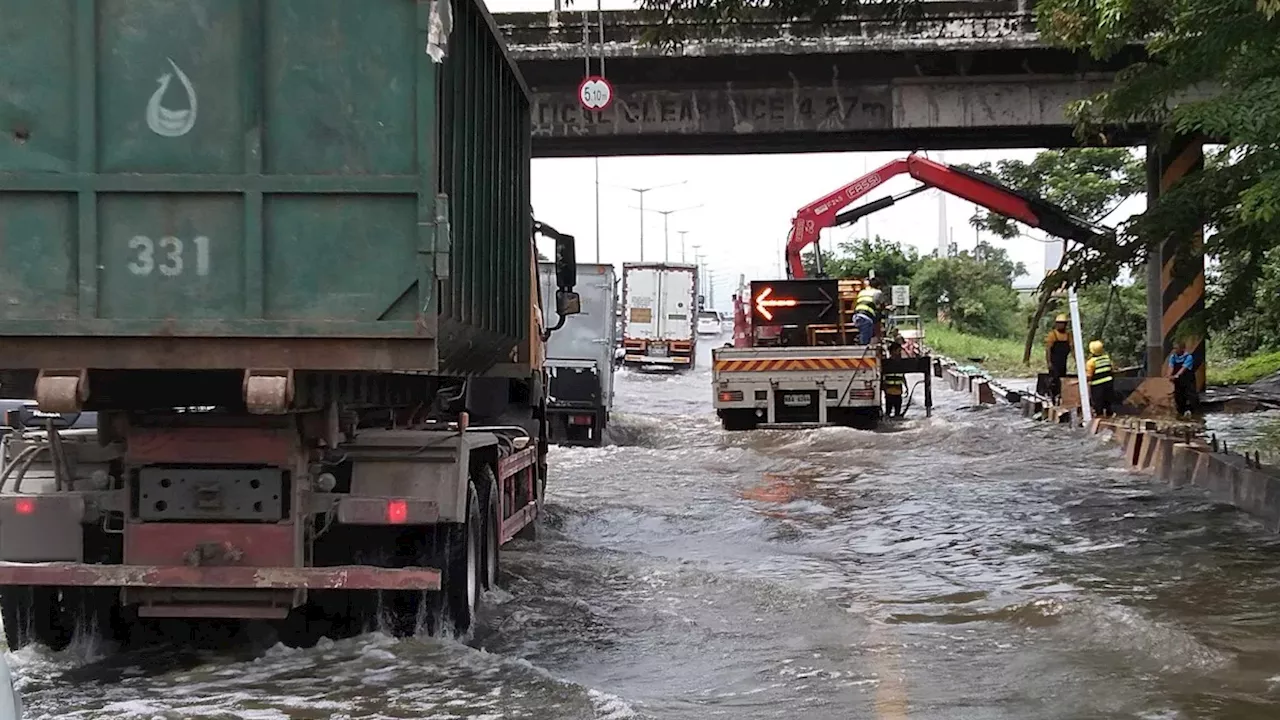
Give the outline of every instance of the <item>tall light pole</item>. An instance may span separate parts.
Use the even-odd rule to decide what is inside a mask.
[[[681,249],[680,262],[682,263],[686,262],[686,236],[689,231],[681,230],[677,232],[681,238]]]
[[[693,244],[692,246],[694,253],[694,261],[695,267],[698,267],[697,275],[698,289],[697,287],[698,294],[701,294],[701,285],[703,281],[701,270],[697,263],[699,244]]]
[[[649,211],[662,215],[664,219],[663,223],[664,231],[664,262],[669,262],[669,218],[671,214],[699,208],[704,205],[701,204],[693,206],[670,210],[651,210]],[[645,209],[642,204],[638,209],[643,213]]]
[[[640,229],[639,233],[640,255],[640,261],[644,262],[644,197],[646,193],[653,190],[684,185],[687,181],[678,182],[640,188],[634,187],[618,187],[638,193],[639,197],[639,207]]]

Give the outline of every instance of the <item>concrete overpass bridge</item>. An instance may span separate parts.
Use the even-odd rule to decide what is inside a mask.
[[[1074,144],[1064,112],[1066,104],[1107,86],[1116,71],[1141,55],[1138,47],[1107,63],[1044,45],[1035,31],[1030,0],[949,0],[924,4],[916,22],[905,26],[871,5],[856,16],[819,26],[763,20],[734,26],[665,49],[641,44],[641,39],[655,27],[653,21],[635,11],[605,12],[604,45],[599,44],[599,23],[589,27],[591,56],[604,55],[606,74],[615,87],[615,104],[603,113],[587,112],[578,105],[576,90],[586,70],[583,17],[581,12],[512,13],[495,16],[535,96],[534,151],[537,156],[631,155],[963,148],[1049,147]],[[1141,144],[1142,137],[1115,138]]]

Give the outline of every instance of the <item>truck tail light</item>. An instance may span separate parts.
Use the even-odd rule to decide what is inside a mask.
[[[386,506],[386,516],[388,524],[404,524],[408,516],[408,506],[405,500],[388,500]]]
[[[732,391],[719,391],[719,400],[722,402],[734,402],[743,400],[743,392],[739,390]]]
[[[579,415],[571,415],[569,418],[569,423],[575,425],[580,425],[589,426],[593,424],[594,419],[593,415],[585,414]]]
[[[14,507],[15,512],[20,515],[32,515],[35,511],[35,503],[34,499],[28,498],[22,498],[15,501]]]

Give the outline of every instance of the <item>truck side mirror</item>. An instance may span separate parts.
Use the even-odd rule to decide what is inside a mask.
[[[557,286],[560,291],[571,291],[575,287],[577,278],[576,245],[574,236],[561,234],[555,238],[555,262]],[[561,304],[557,296],[557,305]]]
[[[576,292],[569,290],[557,290],[556,297],[557,314],[560,316],[567,316],[581,313],[581,304],[580,295]]]

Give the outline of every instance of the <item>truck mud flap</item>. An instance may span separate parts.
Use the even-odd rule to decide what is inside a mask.
[[[218,589],[255,589],[278,590],[310,589],[317,590],[438,590],[441,586],[441,572],[433,568],[385,568],[365,566],[340,566],[307,568],[275,567],[107,565],[76,563],[26,563],[0,562],[0,587],[7,585]]]

